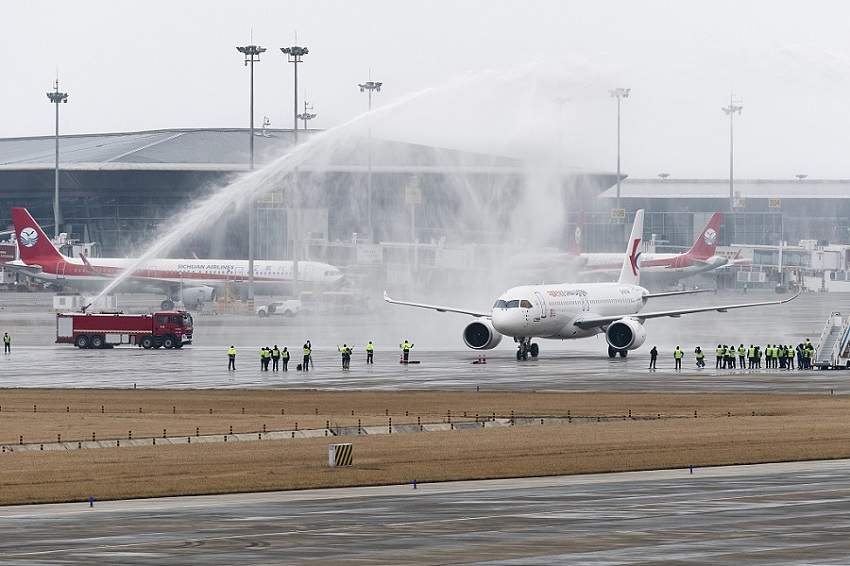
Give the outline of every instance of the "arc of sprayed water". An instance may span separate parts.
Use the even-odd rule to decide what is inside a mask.
[[[244,175],[235,181],[221,188],[214,194],[187,211],[175,214],[169,223],[177,228],[162,236],[106,286],[83,310],[87,309],[99,299],[110,292],[133,275],[145,262],[171,249],[183,238],[198,228],[218,219],[231,209],[233,204],[255,198],[268,189],[267,182],[276,177],[291,172],[305,163],[312,154],[326,147],[330,147],[344,137],[365,128],[370,121],[389,115],[405,105],[434,91],[429,88],[409,95],[395,102],[355,117],[347,122],[318,134],[303,143],[298,145],[265,167]]]
[[[256,197],[266,190],[268,181],[282,173],[289,173],[305,163],[313,153],[332,146],[347,135],[365,130],[370,124],[387,117],[416,101],[434,93],[462,91],[476,84],[489,82],[521,84],[535,71],[534,65],[507,73],[487,70],[462,76],[448,85],[427,88],[407,95],[396,101],[363,113],[340,125],[317,134],[261,169],[245,174],[235,181],[221,188],[214,194],[187,211],[175,214],[169,223],[178,227],[161,237],[104,288],[85,308],[114,289],[131,276],[148,260],[174,247],[183,237],[196,229],[218,219],[231,209],[232,205]]]

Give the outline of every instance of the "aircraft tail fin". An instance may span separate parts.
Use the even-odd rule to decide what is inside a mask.
[[[575,229],[573,233],[573,236],[567,249],[567,254],[571,256],[580,256],[583,248],[584,225],[585,213],[583,209],[579,215]]]
[[[723,214],[719,212],[715,212],[711,217],[700,235],[697,239],[692,247],[685,255],[692,259],[705,260],[715,255],[719,231],[723,218]]]
[[[21,259],[25,264],[37,264],[46,260],[59,260],[68,259],[61,254],[41,228],[25,208],[12,207],[11,212]]]
[[[643,232],[644,216],[644,209],[639,209],[636,213],[630,237],[627,244],[626,254],[621,270],[618,282],[620,284],[627,284],[640,285],[640,269],[639,264],[641,252],[641,245]]]

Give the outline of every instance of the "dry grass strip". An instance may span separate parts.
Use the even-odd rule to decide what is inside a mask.
[[[323,428],[328,420],[348,427],[359,418],[378,422],[445,422],[450,411],[454,422],[487,415],[605,417],[601,422],[433,433],[290,440],[0,454],[0,504],[107,499],[399,483],[530,476],[850,457],[850,398],[842,396],[501,393],[257,391],[44,390],[0,389],[0,444],[24,436],[54,441],[59,430],[64,440],[96,433],[99,439],[143,436],[143,430],[160,437],[164,428],[177,434],[211,433],[217,427],[238,432],[275,422],[285,428],[297,419],[303,428]],[[328,469],[327,445],[334,442],[354,443],[354,467]]]

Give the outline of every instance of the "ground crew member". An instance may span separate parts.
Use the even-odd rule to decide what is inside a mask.
[[[738,356],[739,366],[742,370],[746,367],[745,363],[746,359],[746,349],[742,343],[738,346]]]
[[[309,341],[303,345],[303,356],[302,371],[309,371],[309,366],[311,351],[311,349],[309,345]]]
[[[681,362],[683,355],[683,351],[679,348],[681,347],[677,346],[674,352],[675,365],[675,369],[680,370],[681,368]]]
[[[261,370],[268,371],[269,367],[269,363],[271,359],[270,349],[267,347],[263,347],[260,352],[261,362]]]
[[[236,349],[232,344],[228,350],[228,370],[235,370],[235,365]]]
[[[705,357],[704,353],[698,345],[695,350],[696,363],[697,367],[701,368],[705,366],[704,356]]]
[[[655,346],[654,345],[650,352],[650,360],[649,369],[656,369],[656,362],[658,354],[657,347]]]
[[[271,352],[272,366],[272,371],[278,371],[279,367],[280,351],[275,344]]]
[[[373,362],[374,347],[372,342],[370,340],[366,347],[366,352],[367,356],[366,363],[368,364],[372,364]]]
[[[287,347],[284,347],[283,351],[281,353],[281,357],[283,362],[283,366],[282,370],[284,371],[288,371],[288,363],[290,358],[290,354],[288,351]]]
[[[402,349],[403,353],[403,362],[406,363],[408,362],[409,354],[410,349],[415,345],[410,343],[406,340],[405,340],[403,344],[400,344],[400,348]]]
[[[345,344],[340,348],[338,347],[339,352],[341,353],[342,369],[349,369],[350,363],[351,349],[347,347],[347,344]]]
[[[719,343],[716,349],[716,369],[721,369],[725,350]]]
[[[10,352],[10,343],[11,339],[8,333],[4,333],[4,338],[3,336],[4,344],[4,353],[9,354]]]
[[[756,350],[752,343],[747,351],[747,356],[749,360],[748,369],[752,369],[756,367]]]

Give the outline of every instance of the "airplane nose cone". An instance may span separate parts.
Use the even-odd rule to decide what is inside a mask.
[[[518,308],[500,309],[493,309],[491,320],[494,328],[501,333],[510,336],[521,336],[525,330],[528,322],[525,309]]]

